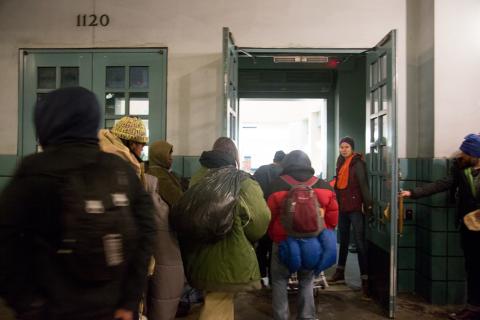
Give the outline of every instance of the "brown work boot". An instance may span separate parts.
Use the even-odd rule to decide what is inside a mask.
[[[345,271],[344,268],[337,267],[336,271],[330,279],[328,279],[328,282],[335,283],[343,283],[345,282],[344,271]]]
[[[368,278],[364,279],[363,277],[361,280],[362,292],[365,297],[369,297],[370,294],[369,289]]]

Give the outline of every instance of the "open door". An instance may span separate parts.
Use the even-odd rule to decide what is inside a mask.
[[[393,30],[383,38],[377,46],[367,52],[366,113],[366,149],[370,186],[374,202],[374,213],[369,219],[367,231],[369,270],[369,283],[372,297],[387,308],[390,319],[394,318],[397,288],[397,222],[398,212],[397,207],[398,177],[396,99],[396,31]]]
[[[234,42],[233,36],[227,27],[223,27],[223,65],[224,87],[223,104],[224,114],[223,135],[230,138],[238,145],[239,122],[238,111],[238,52]]]

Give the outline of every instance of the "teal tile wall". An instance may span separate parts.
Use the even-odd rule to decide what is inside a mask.
[[[398,291],[401,292],[414,292],[415,290],[415,271],[413,270],[399,270],[398,273]]]
[[[15,170],[17,163],[17,156],[15,155],[0,155],[0,192],[1,192],[8,182],[13,174]]]
[[[190,178],[200,167],[201,166],[199,162],[199,156],[187,156],[175,155],[177,156],[173,156],[173,159],[172,170],[180,177]]]
[[[414,236],[409,239],[399,239],[399,289],[414,288],[413,290],[430,302],[436,304],[457,304],[465,302],[465,277],[463,253],[460,244],[459,234],[455,222],[455,209],[448,192],[444,192],[417,200],[406,199],[404,208],[413,210],[413,219],[407,223],[408,227],[413,229]],[[448,159],[422,159],[409,158],[400,160],[400,166],[401,175],[400,188],[409,189],[440,179],[448,174],[450,162]],[[414,275],[409,275],[413,263]],[[405,279],[413,279],[413,286]],[[409,246],[413,243],[413,248],[401,248]],[[410,257],[414,255],[414,260]]]
[[[447,299],[448,303],[453,304],[461,304],[465,303],[466,290],[466,286],[464,281],[449,281],[447,284]]]
[[[10,179],[10,177],[0,177],[0,192],[2,191],[7,184]]]
[[[415,259],[416,255],[415,248],[399,248],[398,259],[398,269],[403,269],[414,270],[415,268]]]

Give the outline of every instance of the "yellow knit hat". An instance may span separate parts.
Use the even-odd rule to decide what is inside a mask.
[[[148,138],[146,134],[146,130],[142,120],[136,117],[130,117],[126,116],[121,118],[118,122],[116,122],[114,126],[111,130],[112,134],[116,136],[121,139],[135,142],[140,143],[148,143]]]

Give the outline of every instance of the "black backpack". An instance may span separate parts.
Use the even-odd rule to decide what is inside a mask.
[[[135,243],[136,230],[130,206],[130,200],[128,194],[128,178],[125,170],[112,167],[112,162],[105,153],[100,152],[96,161],[74,170],[68,172],[62,177],[61,190],[62,211],[61,215],[62,225],[62,240],[56,252],[59,261],[73,277],[84,282],[109,281],[124,273]]]

